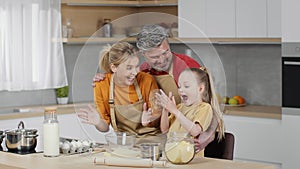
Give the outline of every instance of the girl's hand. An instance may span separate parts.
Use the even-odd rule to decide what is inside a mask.
[[[172,97],[172,92],[169,93],[169,98],[161,89],[160,92],[162,94],[156,93],[156,98],[158,101],[159,105],[166,109],[167,110],[172,113],[173,111],[174,113],[177,109],[175,99],[173,95]]]
[[[94,108],[90,105],[87,106],[89,107],[85,109],[83,108],[79,110],[81,111],[77,112],[77,116],[81,119],[81,122],[88,124],[95,125],[95,126],[99,124],[101,119],[99,114],[95,108]]]

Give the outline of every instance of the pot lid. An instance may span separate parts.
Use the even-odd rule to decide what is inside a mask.
[[[23,134],[27,135],[36,134],[37,133],[37,129],[15,129],[13,130],[9,130],[4,133],[9,134]]]
[[[23,121],[20,121],[19,125],[18,123],[18,128],[13,130],[8,130],[4,132],[7,134],[14,134],[12,135],[17,134],[21,134],[30,135],[35,134],[37,133],[37,129],[25,129],[25,126]]]

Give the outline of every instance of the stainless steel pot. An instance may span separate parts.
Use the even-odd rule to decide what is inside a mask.
[[[18,129],[13,130],[5,131],[5,141],[8,151],[15,152],[15,151],[20,152],[31,152],[35,151],[35,148],[37,144],[37,140],[36,137],[38,136],[37,131],[36,129],[24,129],[24,124],[21,120],[18,126]]]
[[[0,131],[0,146],[1,148],[1,144],[3,140],[3,139],[5,136],[3,131]]]

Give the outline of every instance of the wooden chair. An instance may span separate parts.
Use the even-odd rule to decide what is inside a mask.
[[[231,133],[225,132],[225,138],[223,138],[219,143],[218,140],[218,134],[216,131],[215,135],[215,139],[212,142],[207,145],[204,151],[204,156],[207,157],[224,159],[233,160],[234,149],[234,145],[235,139],[233,134]]]

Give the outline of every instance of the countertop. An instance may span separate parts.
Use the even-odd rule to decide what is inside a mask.
[[[68,155],[62,155],[58,157],[53,157],[51,158],[47,157],[43,157],[42,153],[29,154],[25,155],[21,155],[10,153],[4,152],[0,152],[0,168],[5,167],[5,169],[50,169],[80,169],[87,168],[91,169],[95,168],[112,169],[119,169],[121,168],[128,169],[133,167],[119,167],[100,165],[94,165],[93,162],[95,157],[99,157],[99,154],[86,154],[72,155],[66,156]],[[271,165],[262,164],[246,162],[241,162],[228,160],[224,160],[208,158],[195,158],[193,161],[186,165],[178,165],[168,164],[168,168],[178,168],[197,169],[201,168],[202,169],[212,169],[210,168],[219,169],[229,169],[227,168],[234,169],[273,169],[275,168]]]
[[[280,106],[265,106],[251,105],[248,105],[244,106],[240,106],[242,107],[234,106],[225,106],[224,110],[224,114],[227,115],[239,116],[252,117],[262,118],[277,119],[281,119],[282,117],[282,111]]]
[[[44,111],[45,107],[57,107],[57,111],[58,115],[63,114],[70,114],[75,112],[81,108],[87,107],[89,104],[93,105],[93,103],[80,103],[76,104],[71,104],[57,105],[59,104],[51,105],[34,106],[30,106],[12,107],[8,107],[4,109],[9,110],[18,109],[22,111],[27,111],[25,112],[12,112],[4,113],[0,114],[0,120],[6,120],[13,119],[26,118],[42,116],[44,116]]]
[[[0,120],[16,119],[23,118],[35,117],[44,115],[44,108],[50,106],[56,106],[58,115],[61,114],[70,114],[75,112],[79,109],[85,107],[89,104],[94,104],[92,103],[79,103],[77,104],[55,105],[32,106],[22,107],[18,107],[18,109],[27,110],[29,110],[29,112],[20,112],[6,113],[0,114]],[[227,115],[240,116],[251,117],[264,118],[277,119],[281,119],[281,114],[282,114],[280,106],[265,106],[251,105],[247,105],[245,106],[239,107],[229,106],[225,106],[224,110],[224,114]]]

